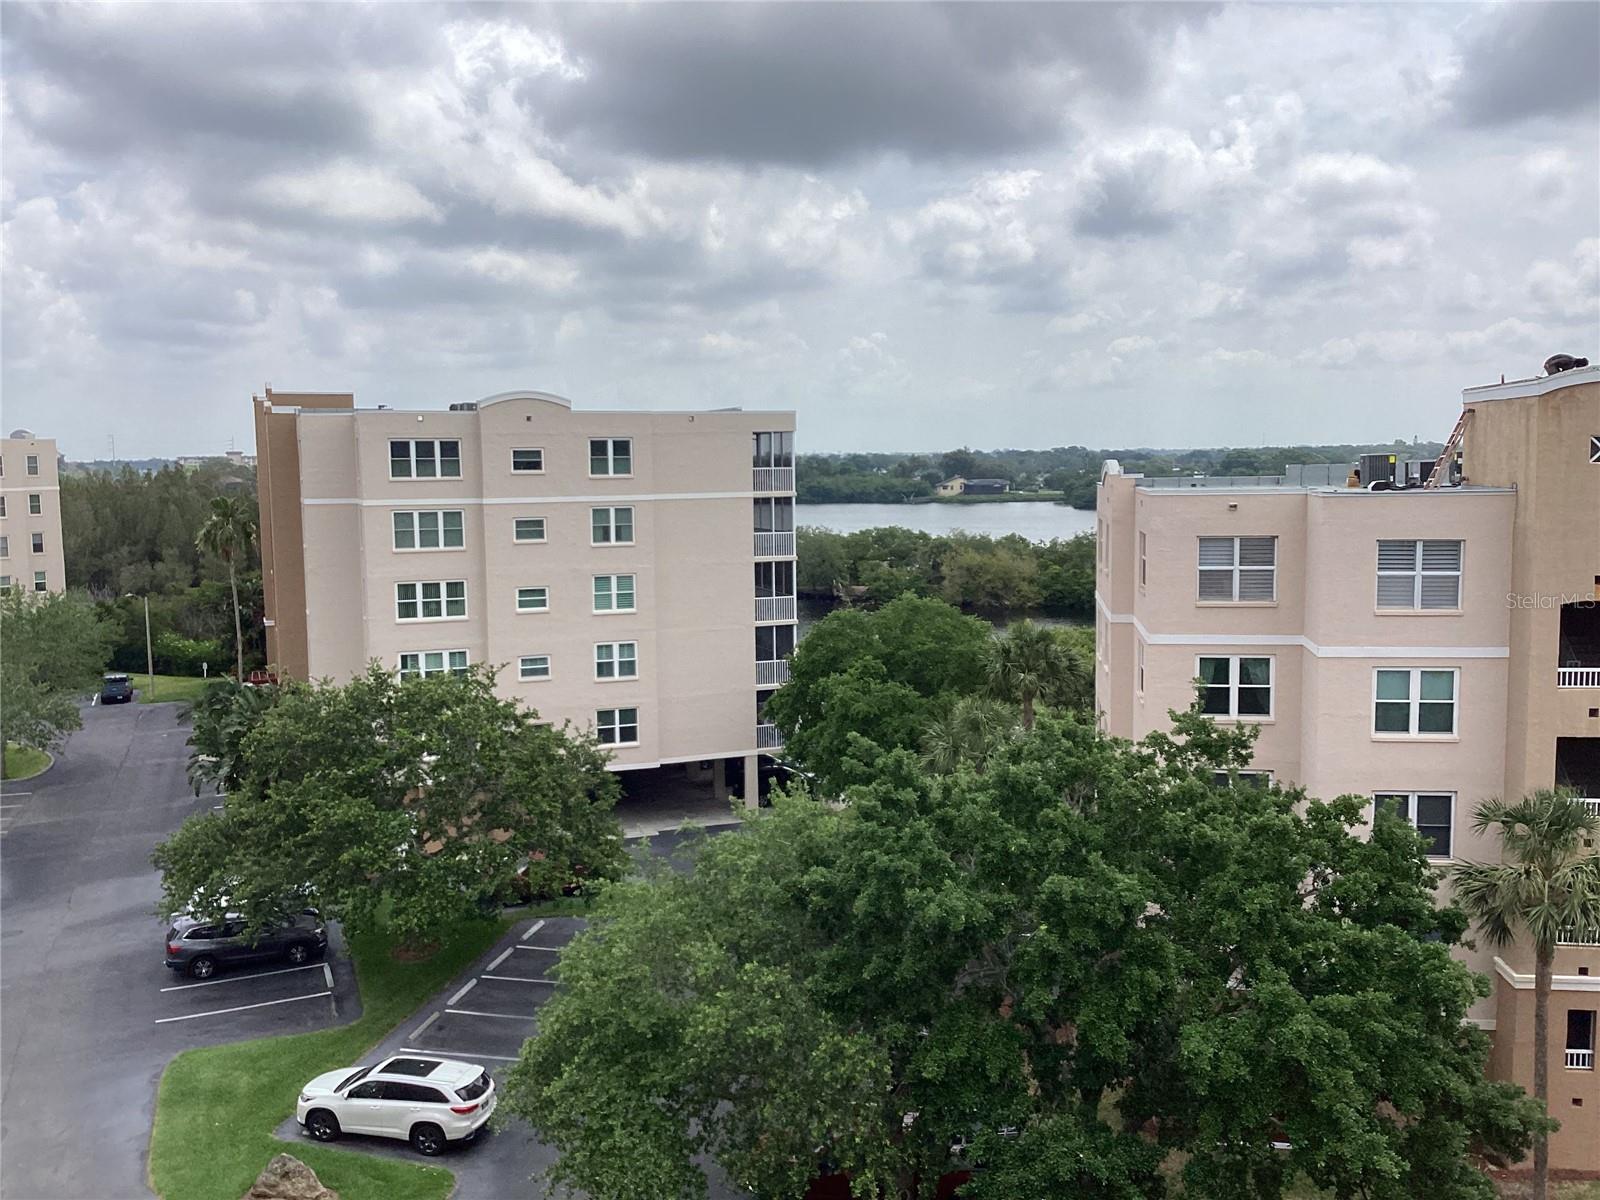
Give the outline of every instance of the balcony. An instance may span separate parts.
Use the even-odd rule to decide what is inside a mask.
[[[756,748],[762,750],[773,750],[780,749],[783,744],[782,732],[774,724],[757,724],[756,729]]]
[[[1561,605],[1558,639],[1558,688],[1600,688],[1600,605],[1590,600]]]
[[[756,661],[757,677],[756,683],[758,687],[768,687],[777,686],[787,682],[790,676],[790,669],[788,660]]]
[[[769,622],[776,621],[791,622],[796,620],[796,596],[757,596],[755,600],[755,621],[760,622]]]
[[[754,553],[756,557],[795,557],[795,533],[791,531],[767,532],[757,531],[754,535]]]
[[[1558,667],[1558,688],[1600,688],[1600,666],[1592,667]]]
[[[1600,947],[1600,927],[1577,928],[1569,926],[1558,930],[1557,945],[1564,946],[1589,947]]]
[[[1565,1067],[1569,1070],[1594,1070],[1594,1051],[1590,1049],[1577,1049],[1567,1048],[1565,1052]]]
[[[757,493],[781,493],[794,491],[794,467],[753,467],[753,490]]]

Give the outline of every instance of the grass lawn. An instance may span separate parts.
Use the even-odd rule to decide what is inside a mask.
[[[192,703],[199,699],[206,687],[222,678],[218,676],[208,678],[176,676],[158,674],[154,676],[154,695],[150,695],[152,677],[141,672],[129,675],[136,690],[139,703],[161,703],[177,701]]]
[[[160,1084],[150,1150],[150,1183],[163,1200],[216,1200],[243,1195],[274,1154],[287,1151],[306,1162],[345,1200],[445,1200],[455,1182],[446,1168],[390,1160],[306,1142],[287,1146],[274,1137],[275,1128],[292,1114],[300,1086],[320,1072],[355,1063],[405,1017],[488,948],[511,923],[510,918],[460,926],[439,953],[423,962],[398,962],[389,954],[393,943],[381,932],[349,940],[364,1012],[355,1023],[330,1030],[185,1051],[169,1063]],[[517,919],[546,908],[519,911]]]
[[[41,750],[7,744],[4,748],[4,779],[9,782],[22,781],[40,773],[51,763],[50,755]]]

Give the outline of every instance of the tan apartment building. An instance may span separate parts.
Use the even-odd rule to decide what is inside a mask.
[[[1350,466],[1288,467],[1284,476],[1240,478],[1141,478],[1106,463],[1098,495],[1096,695],[1102,723],[1113,735],[1135,738],[1168,725],[1167,710],[1186,708],[1202,686],[1205,708],[1219,720],[1259,725],[1253,771],[1323,797],[1357,793],[1404,816],[1429,840],[1438,863],[1495,857],[1498,843],[1474,834],[1471,815],[1482,800],[1560,784],[1574,789],[1600,812],[1600,385],[1600,367],[1466,390],[1460,453],[1428,487],[1432,463],[1370,462],[1365,487],[1354,482]],[[1600,1020],[1600,930],[1573,930],[1558,952],[1551,1012],[1550,1106],[1563,1128],[1551,1141],[1552,1167],[1600,1171],[1600,1083],[1595,1072],[1596,1027]],[[1500,951],[1482,944],[1464,956],[1496,989],[1470,1016],[1494,1038],[1490,1073],[1532,1087],[1532,954],[1525,946]]]
[[[53,439],[37,438],[28,430],[18,430],[0,441],[0,587],[19,587],[29,592],[62,592],[66,588],[57,449]]]
[[[294,677],[347,680],[376,662],[407,677],[495,665],[501,692],[537,710],[542,719],[595,732],[622,771],[677,765],[722,787],[741,763],[744,796],[755,798],[758,754],[778,748],[777,731],[760,717],[766,700],[785,680],[796,635],[793,413],[726,410],[695,412],[581,411],[559,396],[519,390],[433,412],[355,407],[353,395],[268,391],[254,399],[268,657],[278,671]]]

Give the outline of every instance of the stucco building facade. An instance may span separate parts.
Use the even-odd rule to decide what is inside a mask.
[[[66,586],[57,449],[54,439],[37,438],[23,429],[0,441],[0,587],[19,587],[30,593],[63,592]]]
[[[1203,680],[1205,706],[1220,720],[1259,724],[1254,770],[1318,796],[1361,794],[1405,816],[1429,839],[1437,862],[1492,859],[1499,845],[1473,832],[1472,813],[1481,800],[1562,784],[1600,811],[1600,385],[1600,368],[1584,368],[1465,392],[1459,470],[1433,488],[1400,485],[1386,491],[1349,485],[1347,467],[1289,468],[1284,477],[1141,479],[1107,463],[1098,496],[1096,695],[1102,723],[1114,735],[1137,738],[1168,725],[1167,710],[1186,708]],[[1594,1068],[1600,1001],[1600,930],[1573,930],[1558,951],[1551,1014],[1550,1110],[1563,1126],[1552,1142],[1552,1166],[1600,1171],[1600,1084]],[[1532,1086],[1532,954],[1524,945],[1498,949],[1481,942],[1463,956],[1495,989],[1470,1015],[1494,1037],[1491,1073]]]
[[[786,656],[795,643],[793,413],[576,411],[566,399],[539,392],[511,392],[436,412],[355,407],[352,394],[273,392],[254,398],[268,655],[278,671],[300,678],[349,679],[373,662],[408,676],[495,665],[500,691],[537,710],[542,719],[592,731],[613,751],[615,770],[743,759],[745,797],[754,797],[757,754],[777,747],[776,732],[759,717],[766,697],[787,678]]]

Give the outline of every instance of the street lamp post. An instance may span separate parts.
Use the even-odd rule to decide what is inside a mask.
[[[153,656],[148,599],[147,594],[139,598],[143,600],[147,653],[147,674],[149,685],[149,699],[153,700],[156,693],[153,668]],[[127,593],[124,598],[137,598],[131,593]]]

